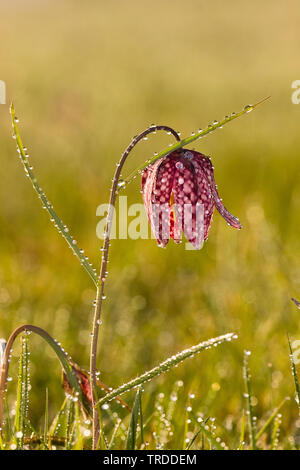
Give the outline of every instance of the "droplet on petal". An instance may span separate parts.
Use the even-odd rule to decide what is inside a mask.
[[[171,236],[176,243],[180,243],[182,231],[196,249],[200,249],[203,243],[207,239],[215,206],[228,224],[235,228],[241,229],[240,221],[226,209],[219,196],[214,178],[213,167],[209,158],[198,152],[183,149],[179,151],[175,151],[166,157],[157,161],[152,165],[144,170],[142,177],[142,191],[144,202],[151,227],[159,245],[165,247]]]

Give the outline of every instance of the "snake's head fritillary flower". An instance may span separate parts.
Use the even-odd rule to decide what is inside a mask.
[[[213,167],[209,158],[199,152],[182,149],[173,152],[167,156],[158,160],[144,170],[142,177],[142,190],[145,207],[153,233],[159,245],[165,247],[171,236],[177,244],[181,241],[182,231],[190,243],[198,250],[202,247],[203,241],[207,239],[215,206],[230,227],[241,229],[240,221],[228,212],[219,196],[214,177]]]

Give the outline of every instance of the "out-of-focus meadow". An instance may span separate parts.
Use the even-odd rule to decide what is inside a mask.
[[[101,242],[96,236],[96,206],[108,201],[110,185],[116,162],[132,137],[152,123],[170,125],[185,136],[214,120],[269,95],[273,97],[256,110],[196,143],[193,148],[212,157],[219,192],[229,210],[240,218],[244,230],[236,231],[227,226],[219,214],[215,214],[208,241],[201,251],[188,251],[170,242],[165,250],[158,248],[154,240],[118,240],[112,242],[98,362],[103,381],[113,387],[151,367],[179,350],[214,336],[232,331],[238,334],[239,340],[202,353],[145,387],[144,400],[145,411],[150,413],[155,393],[169,395],[176,380],[183,380],[182,400],[178,400],[177,427],[184,428],[185,395],[194,392],[193,408],[207,416],[214,416],[223,433],[236,446],[245,401],[242,371],[243,349],[251,350],[250,366],[252,374],[255,414],[261,421],[286,395],[292,398],[282,410],[281,437],[286,446],[300,427],[289,360],[286,332],[295,340],[300,340],[300,314],[290,298],[300,296],[300,237],[299,105],[291,104],[292,82],[299,78],[299,5],[297,1],[234,2],[168,1],[27,1],[1,1],[1,24],[0,79],[7,83],[7,102],[13,100],[20,123],[20,130],[39,181],[56,210],[95,265],[99,267]],[[92,304],[95,294],[92,282],[52,225],[26,178],[14,147],[8,105],[0,105],[0,153],[1,163],[0,212],[0,336],[7,338],[13,328],[23,323],[33,323],[45,329],[56,338],[82,367],[88,367]],[[49,390],[50,416],[54,415],[63,400],[60,366],[52,353],[40,340],[30,336],[31,366],[30,418],[37,424],[45,408],[45,388]],[[124,176],[172,141],[170,136],[158,134],[139,144],[124,171]],[[141,202],[140,182],[136,180],[126,189],[130,202]],[[14,401],[16,384],[14,380],[9,386],[9,399]],[[125,397],[131,403],[133,395]]]

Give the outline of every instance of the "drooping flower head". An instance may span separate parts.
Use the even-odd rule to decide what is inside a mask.
[[[200,249],[203,243],[207,239],[215,206],[230,226],[241,230],[239,220],[228,212],[219,196],[214,178],[213,167],[209,158],[201,153],[184,149],[180,149],[155,162],[144,170],[142,177],[142,190],[144,202],[153,233],[159,245],[165,247],[171,236],[177,243],[181,241],[182,231],[196,249]]]

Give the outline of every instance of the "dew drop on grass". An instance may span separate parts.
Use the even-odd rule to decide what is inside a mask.
[[[125,186],[125,181],[123,180],[119,180],[118,184],[117,185],[119,189]]]
[[[244,111],[246,111],[248,113],[252,111],[253,110],[253,106],[251,105],[247,105],[244,107]]]

